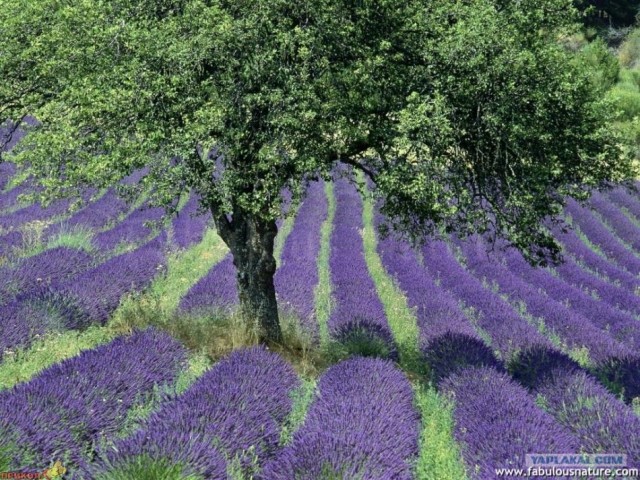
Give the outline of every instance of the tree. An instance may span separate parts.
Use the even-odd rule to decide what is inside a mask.
[[[564,194],[584,198],[588,188],[607,180],[616,181],[632,175],[631,158],[607,123],[610,111],[586,70],[555,42],[557,32],[571,28],[577,17],[570,0],[489,0],[428,2],[424,0],[252,0],[85,0],[77,2],[58,0],[1,0],[0,17],[0,107],[10,119],[31,113],[41,121],[21,145],[14,161],[29,162],[48,196],[73,195],[83,185],[108,186],[136,168],[148,166],[155,201],[170,206],[185,189],[195,189],[211,211],[219,233],[232,252],[237,269],[241,309],[247,319],[258,319],[265,339],[281,341],[273,278],[275,267],[273,245],[284,188],[299,200],[307,180],[329,176],[337,162],[369,175],[392,229],[416,241],[438,232],[486,233],[505,238],[538,262],[545,250],[557,254],[558,246],[541,226],[541,219],[561,213]]]

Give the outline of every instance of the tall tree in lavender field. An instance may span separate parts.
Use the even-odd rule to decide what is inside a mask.
[[[241,309],[247,320],[260,323],[264,340],[282,340],[273,279],[276,266],[273,251],[277,217],[281,215],[282,191],[289,191],[298,202],[309,179],[329,176],[338,161],[370,175],[392,228],[415,240],[441,229],[463,233],[493,231],[535,258],[541,247],[557,254],[558,246],[540,224],[540,218],[560,213],[563,195],[582,196],[584,187],[633,175],[630,157],[608,125],[610,112],[584,66],[557,43],[558,34],[573,29],[578,17],[571,0],[478,0],[473,2],[412,0],[306,0],[295,2],[280,0],[87,0],[80,2],[0,0],[0,114],[16,121],[28,113],[40,120],[10,157],[17,162],[29,161],[47,196],[71,194],[83,185],[109,186],[138,167],[150,167],[145,185],[154,185],[152,201],[175,209],[176,197],[191,187],[211,212],[218,231],[234,256]]]

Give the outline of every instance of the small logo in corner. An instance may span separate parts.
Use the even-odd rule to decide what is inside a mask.
[[[43,472],[46,479],[61,479],[63,474],[66,473],[66,469],[60,461],[56,461],[53,466],[49,468]]]

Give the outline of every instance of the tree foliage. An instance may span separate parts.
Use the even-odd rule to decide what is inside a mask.
[[[392,227],[415,240],[442,229],[463,234],[479,231],[504,236],[534,259],[541,247],[557,253],[557,246],[541,227],[541,218],[561,212],[563,195],[584,196],[587,187],[633,175],[630,156],[608,123],[612,111],[593,84],[584,62],[577,62],[555,42],[558,31],[571,29],[578,18],[570,0],[447,0],[438,2],[381,0],[233,0],[40,0],[0,0],[0,113],[14,120],[29,112],[42,122],[23,142],[15,160],[28,161],[50,194],[71,194],[82,185],[107,186],[138,167],[149,166],[154,199],[168,206],[187,188],[195,188],[212,211],[219,231],[231,248],[241,272],[253,251],[267,277],[275,267],[270,250],[283,189],[300,198],[306,180],[329,175],[338,160],[372,177]]]

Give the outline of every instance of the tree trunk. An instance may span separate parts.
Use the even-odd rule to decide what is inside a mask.
[[[264,221],[253,216],[234,212],[233,220],[229,220],[225,218],[218,221],[220,234],[225,242],[229,247],[233,256],[233,262],[237,270],[237,284],[241,313],[248,325],[257,324],[260,330],[260,341],[282,343],[282,338],[274,282],[274,276],[276,269],[276,262],[273,254],[274,250],[274,241],[277,231],[276,221]]]

